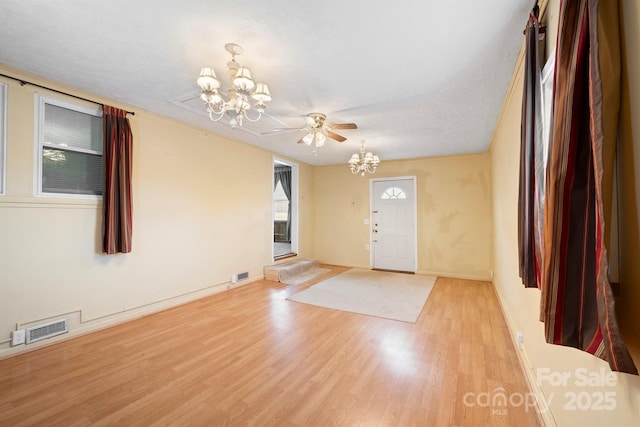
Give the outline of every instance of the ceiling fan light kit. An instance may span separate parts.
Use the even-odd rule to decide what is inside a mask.
[[[310,113],[302,116],[307,122],[307,126],[299,128],[281,128],[273,129],[269,132],[262,133],[263,135],[277,132],[296,131],[303,131],[307,134],[297,141],[300,144],[304,143],[309,146],[313,145],[314,149],[321,147],[325,144],[327,138],[333,139],[339,142],[345,142],[346,138],[334,132],[333,129],[357,129],[356,123],[342,123],[336,124],[330,123],[326,123],[326,115],[321,113]]]
[[[309,146],[313,144],[316,148],[324,146],[324,145],[326,141],[326,137],[323,133],[315,131],[312,131],[302,138],[302,140],[305,144]]]
[[[211,121],[220,121],[225,114],[229,116],[229,125],[233,128],[241,126],[244,119],[254,122],[259,120],[266,107],[266,103],[272,100],[267,84],[254,81],[248,68],[242,66],[236,62],[235,57],[243,52],[239,44],[229,43],[224,47],[233,57],[227,64],[230,83],[226,101],[219,92],[221,85],[213,68],[207,67],[202,68],[197,81],[201,91],[200,97],[205,103]],[[257,116],[251,118],[248,113],[252,108],[257,112]],[[254,101],[252,106],[250,99]]]

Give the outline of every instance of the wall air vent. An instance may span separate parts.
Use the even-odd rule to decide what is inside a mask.
[[[62,334],[67,333],[68,331],[68,319],[64,319],[58,320],[26,329],[26,344],[28,344]]]
[[[249,277],[249,272],[242,272],[237,274],[237,280],[241,280],[246,279]]]

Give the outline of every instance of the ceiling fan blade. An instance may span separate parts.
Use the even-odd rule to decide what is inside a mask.
[[[329,127],[333,129],[357,129],[357,125],[354,123],[343,123],[341,124],[329,124]]]
[[[292,132],[304,130],[304,128],[275,128],[270,131],[261,133],[263,135],[265,135],[273,133]]]
[[[346,138],[331,131],[327,130],[326,132],[326,136],[335,140],[339,142],[343,142],[346,141]]]

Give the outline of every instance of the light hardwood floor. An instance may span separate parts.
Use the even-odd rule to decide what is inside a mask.
[[[333,271],[304,285],[290,286],[268,281],[256,282],[147,317],[0,361],[0,426],[45,425],[78,426],[89,425],[194,425],[198,426],[239,425],[313,426],[318,425],[373,426],[539,426],[535,410],[524,405],[489,406],[486,399],[500,393],[510,396],[524,396],[528,390],[491,283],[439,278],[416,324],[407,323],[342,312],[288,301],[284,298],[346,268],[325,265]]]

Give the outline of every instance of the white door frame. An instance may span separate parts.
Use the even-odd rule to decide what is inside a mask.
[[[271,257],[274,261],[273,238],[274,228],[273,215],[274,217],[273,207],[273,194],[275,190],[273,183],[275,171],[275,165],[280,164],[291,167],[291,187],[291,210],[292,214],[291,223],[291,252],[298,254],[298,248],[299,216],[299,165],[295,163],[275,157],[272,158],[272,171],[271,180],[272,186],[271,199],[272,197],[271,210]]]
[[[370,207],[369,211],[370,215],[369,221],[370,229],[369,234],[370,240],[369,244],[370,252],[370,265],[373,269],[375,267],[374,262],[373,230],[374,192],[374,182],[385,181],[411,180],[413,185],[413,202],[414,210],[413,208],[414,240],[414,262],[413,271],[417,273],[418,259],[418,254],[417,211],[417,176],[402,176],[400,177],[395,177],[373,178],[370,179]]]

